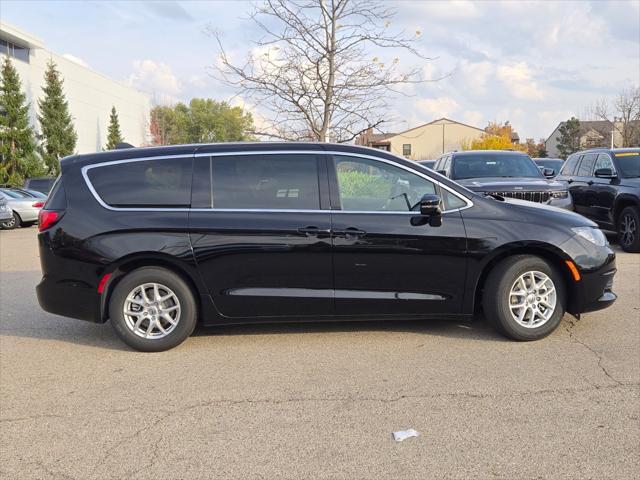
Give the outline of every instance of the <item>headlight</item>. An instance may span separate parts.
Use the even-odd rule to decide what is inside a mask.
[[[568,191],[566,190],[562,191],[555,191],[551,192],[551,198],[556,199],[564,199],[568,198]]]
[[[581,237],[590,242],[598,246],[604,246],[608,244],[607,238],[601,230],[595,227],[576,227],[571,230]]]

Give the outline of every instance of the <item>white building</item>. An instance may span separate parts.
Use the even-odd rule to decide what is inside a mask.
[[[45,71],[49,60],[53,61],[64,80],[63,86],[78,137],[77,153],[88,153],[102,150],[106,144],[107,130],[111,108],[115,105],[118,115],[122,134],[125,141],[135,146],[141,146],[147,143],[149,136],[149,117],[151,105],[150,97],[125,84],[113,80],[61,55],[48,50],[41,40],[12,26],[0,21],[0,60],[4,62],[4,56],[9,55],[20,76],[22,87],[30,104],[30,112],[32,123],[38,133],[39,127],[36,116],[37,110],[37,99],[42,97]]]

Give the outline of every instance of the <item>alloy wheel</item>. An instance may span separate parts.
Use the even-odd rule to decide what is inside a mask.
[[[123,308],[125,323],[132,332],[145,339],[159,339],[167,336],[175,329],[180,319],[181,308],[179,300],[175,293],[167,287],[158,283],[145,283],[136,287],[127,295]]]
[[[1,223],[2,228],[11,229],[15,227],[16,223],[16,221],[15,216],[12,216],[12,218]]]
[[[520,325],[526,328],[536,328],[545,324],[552,316],[556,307],[557,297],[555,285],[550,277],[544,273],[539,271],[528,271],[519,276],[513,284],[510,291],[509,298],[509,306],[510,312],[514,320]]]
[[[634,243],[637,230],[637,227],[635,219],[631,213],[626,213],[623,217],[620,224],[620,240],[624,246],[629,246]]]

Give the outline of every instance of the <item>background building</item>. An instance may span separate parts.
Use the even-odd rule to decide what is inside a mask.
[[[413,160],[424,160],[435,159],[444,152],[462,149],[463,144],[479,138],[484,134],[484,130],[445,118],[442,118],[400,133],[374,134],[370,128],[356,139],[356,144],[386,150]]]
[[[596,121],[580,121],[580,139],[579,141],[580,149],[597,148],[597,147],[616,148],[623,146],[623,140],[621,132],[623,128],[622,122],[616,120],[616,125],[609,121],[605,120],[598,120]],[[560,156],[557,146],[560,135],[559,129],[566,122],[560,122],[545,142],[545,146],[548,156],[552,158],[556,158]],[[629,123],[638,133],[640,131],[640,121],[634,120]],[[640,133],[636,137],[640,140]]]
[[[77,153],[87,153],[101,150],[105,147],[110,110],[113,105],[117,110],[122,133],[125,140],[135,146],[142,146],[148,142],[149,118],[151,103],[149,96],[92,70],[77,62],[48,50],[41,40],[6,23],[0,21],[0,61],[4,55],[9,55],[21,78],[22,86],[30,103],[30,113],[32,124],[39,133],[39,127],[36,116],[37,108],[37,99],[41,97],[46,66],[49,60],[53,60],[64,80],[64,89],[78,137]]]

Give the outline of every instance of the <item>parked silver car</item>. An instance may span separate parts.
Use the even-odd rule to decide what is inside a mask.
[[[2,197],[0,197],[0,222],[2,222],[6,220],[9,220],[13,218],[13,213],[12,211],[8,206],[6,199]]]
[[[45,202],[41,199],[30,196],[26,193],[22,193],[8,189],[2,188],[0,191],[0,197],[6,201],[12,215],[9,219],[0,223],[0,227],[4,229],[13,229],[22,226],[29,226],[37,222],[39,212]]]

